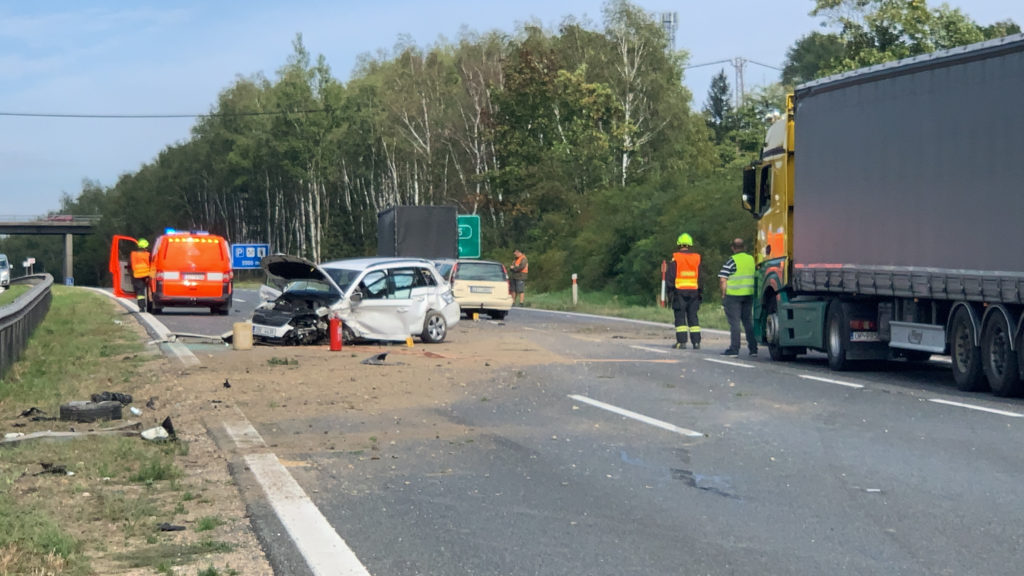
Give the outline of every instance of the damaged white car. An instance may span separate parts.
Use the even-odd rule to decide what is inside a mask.
[[[263,286],[260,291],[262,302],[255,311],[252,320],[254,341],[261,343],[284,345],[319,344],[329,340],[329,322],[332,314],[341,320],[343,342],[348,343],[359,340],[404,341],[411,336],[418,336],[423,342],[438,343],[445,339],[448,329],[459,322],[461,311],[448,284],[429,261],[409,258],[370,258],[339,260],[317,265],[297,257],[274,254],[263,259],[261,265],[267,273],[270,286]]]

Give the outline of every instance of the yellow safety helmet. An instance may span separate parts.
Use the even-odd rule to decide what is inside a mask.
[[[149,243],[146,239],[142,238],[137,241],[138,248],[139,247],[145,249],[149,247]]]
[[[693,246],[693,240],[691,236],[687,233],[683,233],[678,237],[677,241],[677,245],[684,246]]]

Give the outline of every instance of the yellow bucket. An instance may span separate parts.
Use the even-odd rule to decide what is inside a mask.
[[[233,348],[236,350],[248,350],[252,348],[253,344],[252,322],[238,322],[233,324]]]

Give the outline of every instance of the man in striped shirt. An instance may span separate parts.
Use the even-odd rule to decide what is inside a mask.
[[[755,263],[753,257],[745,252],[742,238],[735,238],[731,245],[733,254],[722,267],[719,273],[719,280],[723,305],[730,328],[730,347],[721,354],[727,356],[738,356],[740,345],[740,327],[741,323],[745,334],[750,356],[757,356],[757,346],[752,323],[752,310],[754,290]]]

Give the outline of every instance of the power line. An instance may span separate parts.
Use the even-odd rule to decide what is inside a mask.
[[[187,118],[217,118],[240,117],[269,116],[291,114],[331,112],[331,109],[310,109],[308,110],[274,111],[240,112],[194,114],[97,114],[73,113],[25,112],[10,112],[0,111],[0,116],[11,117],[58,118],[103,119],[164,119]]]

